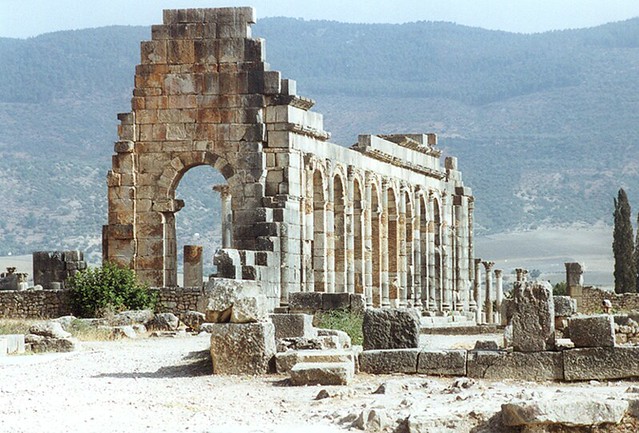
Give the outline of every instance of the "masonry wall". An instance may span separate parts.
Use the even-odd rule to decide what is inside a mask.
[[[626,312],[639,311],[639,293],[629,293],[619,294],[594,287],[583,287],[583,298],[580,305],[578,304],[578,313],[591,314],[602,313],[602,300],[607,299],[611,301],[613,312]]]
[[[71,314],[70,292],[67,290],[42,290],[38,291],[0,291],[0,317],[4,318],[23,319],[44,319],[60,317]]]
[[[29,290],[27,291],[0,291],[0,318],[25,319],[50,319],[72,314],[70,290],[41,290],[37,291]],[[203,290],[192,288],[160,288],[151,290],[158,292],[158,300],[157,311],[162,312],[171,312],[180,317],[188,311],[201,311],[204,294]]]

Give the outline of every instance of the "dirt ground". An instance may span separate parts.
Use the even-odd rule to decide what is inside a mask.
[[[0,358],[0,432],[139,432],[276,433],[291,432],[328,433],[358,430],[351,425],[362,411],[374,409],[387,419],[387,431],[392,431],[400,420],[411,417],[433,425],[433,432],[468,432],[498,412],[502,404],[513,400],[575,398],[580,395],[597,395],[603,398],[621,398],[632,383],[627,382],[562,384],[508,381],[498,382],[463,379],[455,385],[456,378],[393,375],[379,376],[360,374],[350,387],[290,387],[284,376],[238,377],[212,375],[207,353],[208,337],[159,338],[83,343],[81,350],[67,354],[23,355]],[[387,384],[387,394],[373,393],[382,382]],[[329,398],[315,399],[321,389],[328,391]]]

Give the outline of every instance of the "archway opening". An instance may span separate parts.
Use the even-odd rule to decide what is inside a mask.
[[[431,250],[430,247],[428,226],[429,222],[429,216],[427,212],[426,199],[423,195],[419,199],[420,212],[419,229],[420,234],[421,266],[421,287],[422,291],[421,296],[422,304],[425,309],[429,310],[430,294],[430,280],[429,282],[431,260],[430,255]]]
[[[381,306],[382,293],[381,280],[381,252],[382,234],[380,228],[381,213],[379,195],[376,185],[372,182],[371,187],[371,201],[370,208],[372,251],[371,250],[372,274],[372,278],[371,295],[373,304],[376,308]]]
[[[441,221],[439,201],[434,198],[433,207],[433,228],[434,248],[435,252],[434,259],[434,284],[435,298],[437,309],[442,310],[442,304],[445,303],[442,276],[442,264],[443,254],[441,242]]]
[[[175,191],[176,199],[184,201],[184,207],[174,214],[177,252],[177,277],[178,285],[182,287],[193,285],[189,276],[184,274],[184,246],[201,246],[202,274],[203,280],[207,281],[209,275],[217,273],[213,261],[214,252],[223,247],[232,247],[232,215],[230,193],[225,179],[220,172],[208,165],[200,165],[188,169],[180,180]]]
[[[392,188],[388,188],[386,192],[387,194],[387,245],[388,249],[386,253],[388,256],[388,275],[389,289],[388,298],[392,300],[399,300],[400,283],[398,273],[398,266],[400,246],[399,242],[398,223],[398,210],[394,192]]]
[[[413,228],[413,221],[414,215],[412,202],[409,193],[404,191],[405,209],[405,248],[404,252],[405,256],[405,267],[406,277],[405,281],[406,287],[406,292],[408,299],[414,302],[416,299],[414,291],[414,250],[413,241],[414,237]]]

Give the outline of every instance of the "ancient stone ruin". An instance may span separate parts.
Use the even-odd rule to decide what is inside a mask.
[[[271,309],[288,304],[290,292],[361,293],[369,306],[418,306],[437,311],[468,311],[475,307],[473,245],[473,196],[462,180],[456,158],[447,157],[442,164],[435,134],[361,135],[350,149],[330,142],[321,114],[311,111],[314,101],[296,94],[296,83],[270,68],[265,61],[265,41],[250,37],[255,15],[253,8],[165,10],[163,24],[152,27],[152,40],[141,43],[141,63],[136,69],[131,113],[120,114],[119,138],[108,177],[108,222],[103,231],[103,259],[133,268],[142,280],[156,287],[177,287],[177,254],[175,218],[184,203],[174,197],[182,176],[194,166],[207,165],[220,171],[227,183],[215,189],[221,194],[223,206],[223,248],[214,256],[220,278],[258,281]]]

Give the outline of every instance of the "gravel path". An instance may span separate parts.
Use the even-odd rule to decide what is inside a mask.
[[[84,343],[80,351],[68,354],[25,355],[0,358],[0,432],[101,432],[146,432],[269,433],[274,432],[327,433],[357,431],[351,425],[355,417],[366,409],[375,409],[386,414],[390,426],[395,426],[398,420],[410,415],[431,419],[439,432],[463,432],[499,411],[501,404],[516,399],[572,397],[579,394],[598,394],[604,397],[620,397],[628,386],[627,382],[566,385],[513,382],[468,381],[469,388],[454,386],[454,378],[436,378],[421,376],[374,376],[359,374],[351,387],[288,387],[284,376],[240,377],[211,375],[207,354],[208,337],[201,336],[181,338],[155,338],[109,342]],[[383,382],[390,384],[387,394],[373,394]],[[331,397],[319,400],[314,399],[321,389],[327,389]]]

